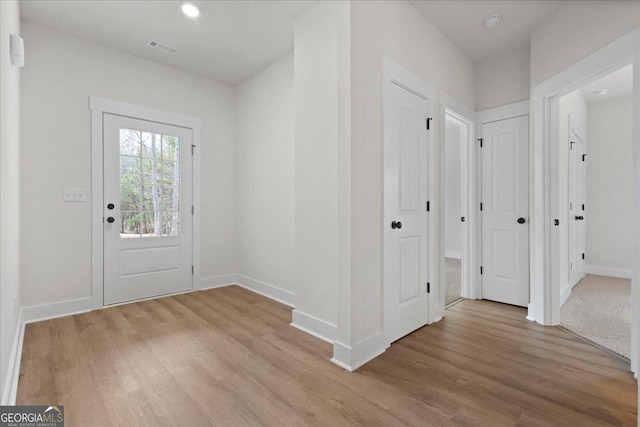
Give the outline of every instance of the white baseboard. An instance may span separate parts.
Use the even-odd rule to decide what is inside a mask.
[[[18,382],[20,369],[25,327],[23,320],[24,310],[20,309],[16,323],[16,328],[11,350],[7,373],[6,380],[4,385],[2,394],[1,405],[8,406],[15,405],[16,401]]]
[[[624,269],[608,267],[585,265],[585,273],[590,274],[612,277],[630,279],[632,278],[632,269]]]
[[[293,307],[294,298],[294,294],[276,287],[247,277],[235,274],[230,274],[201,279],[201,290],[211,289],[236,284],[267,297]],[[23,307],[23,321],[25,324],[93,311],[95,309],[92,296],[78,299],[43,305],[27,307]]]
[[[527,320],[532,321],[536,321],[535,310],[536,308],[534,304],[533,303],[529,303],[528,306],[528,313],[526,317]]]
[[[384,342],[384,335],[379,332],[367,338],[352,346],[348,346],[337,341],[334,342],[334,352],[331,361],[337,365],[351,372],[383,353],[387,346]]]
[[[28,307],[24,307],[23,320],[25,324],[46,320],[92,311],[94,302],[92,296],[83,298],[55,303]]]
[[[200,286],[199,290],[205,290],[217,288],[235,284],[237,283],[237,274],[227,274],[229,275],[224,275],[201,278],[200,282]]]
[[[296,309],[292,310],[292,321],[290,325],[300,330],[316,337],[331,344],[335,342],[337,331],[336,325],[330,323],[302,312]]]
[[[236,277],[236,284],[254,292],[267,297],[294,308],[295,297],[294,293],[260,281],[238,274]]]
[[[458,250],[458,252],[454,251],[445,251],[445,258],[460,259],[461,259],[461,254]]]
[[[560,295],[560,307],[562,307],[568,298],[571,294],[572,291],[572,287],[568,284],[562,288]]]

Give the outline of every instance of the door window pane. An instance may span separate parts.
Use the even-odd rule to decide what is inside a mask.
[[[141,133],[138,131],[127,129],[120,129],[120,155],[126,155],[136,157],[140,157],[140,151]]]
[[[163,236],[173,236],[180,235],[181,218],[180,207],[180,172],[179,168],[180,142],[178,137],[128,129],[120,129],[120,190],[121,238]]]
[[[120,211],[141,211],[140,186],[131,184],[121,183],[120,188],[121,193],[120,202]]]
[[[121,238],[140,237],[140,213],[137,211],[121,211],[121,228],[120,232]]]
[[[141,181],[141,160],[135,157],[121,156],[120,159],[120,177],[121,183],[126,184],[135,184],[140,185]]]
[[[162,159],[166,161],[179,161],[179,142],[178,138],[173,136],[163,135],[162,138]]]
[[[163,231],[164,235],[169,236],[179,235],[180,223],[180,211],[163,211],[163,216],[162,223]]]
[[[162,186],[162,211],[180,211],[180,197],[179,188],[168,186]]]

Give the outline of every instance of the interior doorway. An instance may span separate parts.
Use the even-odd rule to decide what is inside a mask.
[[[472,133],[472,125],[469,120],[449,109],[445,109],[444,144],[443,149],[444,161],[443,165],[444,209],[444,233],[443,237],[444,253],[444,286],[445,308],[467,296],[468,283],[469,249],[470,242],[469,235],[469,197],[470,193],[469,176],[469,143]]]
[[[564,206],[560,229],[561,267],[560,325],[573,332],[629,360],[631,356],[631,289],[633,238],[630,232],[633,228],[633,173],[632,126],[633,64],[628,64],[594,80],[559,98],[558,139],[560,206]]]
[[[562,277],[559,272],[565,264],[562,259],[563,251],[560,244],[561,230],[561,217],[568,211],[560,202],[559,191],[563,188],[558,185],[559,163],[558,105],[560,97],[625,66],[633,63],[633,84],[632,141],[633,189],[631,201],[631,214],[637,218],[640,214],[640,184],[638,172],[640,168],[638,137],[640,133],[640,91],[640,49],[640,30],[636,29],[618,39],[534,87],[532,91],[532,112],[534,119],[534,139],[532,143],[532,185],[536,192],[531,196],[534,203],[532,211],[536,224],[531,233],[532,250],[531,299],[527,318],[544,325],[556,325],[560,323]],[[630,353],[631,371],[637,372],[638,362],[640,317],[640,258],[639,254],[640,229],[634,220],[628,233],[633,239],[631,277],[631,346]],[[587,213],[589,210],[589,201],[587,200]]]

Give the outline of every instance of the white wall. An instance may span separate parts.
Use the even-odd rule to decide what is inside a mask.
[[[589,102],[587,106],[588,118],[588,149],[589,155],[587,159],[587,220],[586,262],[589,267],[600,267],[626,270],[630,276],[632,266],[633,242],[631,234],[633,217],[633,168],[632,145],[632,100],[630,96],[608,100]]]
[[[324,336],[331,339],[335,332],[338,315],[338,288],[340,255],[339,216],[339,153],[341,149],[341,121],[350,115],[340,105],[349,94],[349,86],[338,89],[348,82],[348,76],[340,59],[341,51],[340,40],[343,40],[349,3],[335,2],[321,2],[304,13],[296,19],[294,32],[295,114],[295,202],[296,292],[294,317],[298,314],[308,319],[317,318],[325,328]],[[348,181],[341,184],[348,186]]]
[[[352,319],[350,327],[351,333],[351,344],[355,345],[380,334],[382,326],[382,270],[381,266],[382,248],[382,176],[381,72],[381,57],[385,56],[467,105],[474,105],[474,69],[472,61],[464,55],[462,51],[446,38],[407,1],[356,1],[351,3],[351,70],[352,80],[351,103],[352,114],[351,163],[351,215],[352,219],[351,242],[351,289]],[[437,148],[440,144],[439,133],[439,95],[434,102],[432,137]],[[436,230],[440,230],[439,205],[438,195],[434,195],[434,214],[436,218]],[[434,272],[433,281],[439,283],[439,272]],[[440,244],[439,231],[435,243]],[[435,189],[441,184],[435,181]],[[436,159],[441,153],[436,150]]]
[[[236,161],[237,193],[236,206],[238,238],[238,273],[251,278],[291,292],[295,292],[295,161],[294,138],[294,97],[293,54],[290,53],[236,87],[236,133],[237,157]]]
[[[445,245],[445,257],[460,259],[461,255],[461,196],[461,154],[462,134],[461,127],[458,121],[446,117],[445,122],[445,139],[444,143],[445,149],[445,192],[444,196],[445,204],[445,215],[444,219],[445,223],[444,239]]]
[[[569,162],[570,140],[569,126],[586,142],[588,141],[587,128],[587,104],[581,91],[576,90],[560,98],[559,103],[559,165],[559,205],[565,209],[560,209],[559,216],[560,223],[559,228],[559,255],[560,287],[562,291],[569,283],[569,214],[568,208],[569,202]]]
[[[635,1],[602,0],[598,1],[565,1],[537,27],[531,34],[531,85],[535,86],[585,57],[640,26],[640,2]]]
[[[91,188],[90,158],[90,113],[88,107],[88,96],[93,95],[202,118],[201,156],[202,163],[202,278],[236,273],[236,250],[234,108],[234,89],[230,86],[133,56],[84,40],[28,23],[23,23],[23,34],[28,51],[28,65],[22,74],[22,184],[21,215],[23,304],[30,306],[88,297],[91,293],[91,228],[90,203],[62,203],[63,187]]]
[[[514,51],[499,57],[486,59],[475,63],[475,107],[477,111],[509,104],[529,99],[530,95],[530,48],[525,48]]]
[[[10,65],[9,44],[9,33],[21,35],[18,1],[0,1],[0,386],[2,401],[6,403],[8,390],[5,386],[7,380],[12,347],[16,333],[18,307],[20,307],[20,190],[19,186],[20,172],[20,78],[21,70]],[[26,57],[26,65],[30,66],[30,57]],[[29,44],[25,47],[29,55]]]

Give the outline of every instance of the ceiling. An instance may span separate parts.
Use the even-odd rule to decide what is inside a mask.
[[[615,98],[633,94],[633,65],[631,64],[624,67],[599,79],[587,84],[580,89],[584,97],[587,102],[598,101]],[[604,95],[598,95],[593,93],[603,89],[608,89],[608,92]]]
[[[529,47],[529,35],[542,21],[546,17],[558,7],[561,1],[496,0],[486,1],[470,0],[462,1],[448,0],[444,1],[426,0],[410,0],[415,8],[422,14],[449,39],[475,61],[498,57],[514,50]],[[483,24],[484,18],[493,14],[502,14],[502,20],[501,24],[492,29],[485,28]]]
[[[194,0],[203,12],[195,19],[184,16],[180,10],[181,2],[170,0],[105,1],[101,0],[68,1],[54,0],[24,0],[20,2],[22,19],[128,52],[134,55],[200,74],[230,84],[237,84],[293,49],[293,22],[295,17],[313,5],[315,1],[305,0],[263,1],[259,0],[227,1]],[[173,55],[147,47],[147,40],[153,40],[179,48],[179,54]]]
[[[316,0],[247,0],[243,1],[195,0],[203,13],[196,19],[187,18],[180,12],[180,0],[132,0],[128,1],[108,0],[21,0],[21,16],[25,21],[37,23],[72,35],[91,40],[145,58],[210,77],[231,84],[238,84],[293,48],[293,22],[295,17],[313,5]],[[416,9],[421,13],[447,37],[475,61],[496,57],[529,45],[529,34],[545,17],[556,9],[562,1],[542,0],[538,1],[522,0],[410,0]],[[148,39],[179,48],[179,54],[173,55],[146,47]],[[486,16],[500,12],[503,22],[492,30],[483,27],[483,20]]]

